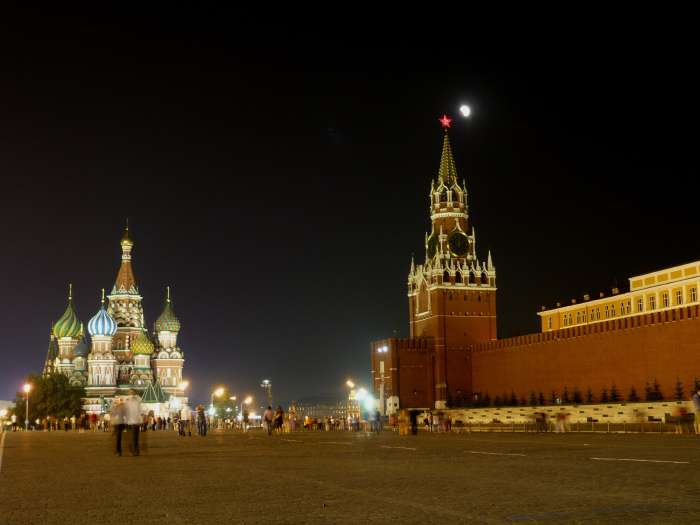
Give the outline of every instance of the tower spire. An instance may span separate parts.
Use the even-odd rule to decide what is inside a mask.
[[[451,121],[445,114],[440,120],[444,130],[443,143],[439,172],[439,178],[445,185],[450,186],[452,182],[457,181],[457,174],[448,133]]]
[[[105,298],[105,290],[103,287],[101,290],[101,304],[104,308]]]
[[[120,242],[122,251],[121,264],[115,283],[114,288],[112,293],[133,293],[138,294],[138,290],[132,268],[131,263],[131,254],[134,243],[130,236],[129,228],[127,219],[125,230]]]
[[[69,283],[69,291],[68,298],[69,304],[72,300],[72,283]]]

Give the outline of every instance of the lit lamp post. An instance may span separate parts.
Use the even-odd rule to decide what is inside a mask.
[[[247,430],[246,425],[243,414],[243,406],[244,404],[249,405],[252,403],[252,398],[253,397],[249,396],[242,400],[241,400],[239,417],[240,417],[241,424],[244,431],[246,431]]]
[[[261,384],[260,386],[264,389],[266,390],[267,394],[268,406],[272,406],[272,385],[269,379],[264,379]]]
[[[0,412],[0,433],[5,431],[4,430],[5,424],[5,419],[8,413],[7,409],[1,409]]]
[[[348,415],[354,417],[354,404],[353,402],[357,399],[356,395],[355,384],[350,378],[346,382],[346,386],[350,389],[349,393],[348,402]]]
[[[216,413],[216,410],[214,406],[214,398],[217,397],[221,397],[223,394],[225,390],[223,387],[218,388],[212,392],[211,396],[211,400],[210,409],[209,411],[210,417],[215,417]]]
[[[24,383],[23,389],[25,393],[26,402],[25,413],[25,430],[28,430],[29,420],[28,405],[28,401],[29,393],[31,389],[32,385],[28,383]]]

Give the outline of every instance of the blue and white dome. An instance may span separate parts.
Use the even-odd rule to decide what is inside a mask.
[[[104,304],[104,290],[102,290],[102,304],[100,309],[94,317],[92,317],[88,323],[88,331],[91,336],[113,336],[117,331],[117,324],[105,309]]]

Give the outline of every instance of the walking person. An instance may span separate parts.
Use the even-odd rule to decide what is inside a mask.
[[[205,413],[204,407],[201,403],[197,407],[197,422],[198,434],[201,436],[206,436],[207,428],[206,414]]]
[[[110,415],[110,419],[111,425],[114,430],[115,449],[115,453],[120,456],[122,455],[122,438],[125,427],[125,407],[121,399],[116,399],[112,406],[112,411]]]
[[[284,412],[282,408],[278,405],[274,415],[274,428],[277,433],[281,433],[284,421]]]
[[[700,434],[700,388],[693,394],[692,399],[694,410],[694,428],[696,434]]]
[[[186,403],[181,409],[180,413],[179,426],[179,435],[184,436],[186,431],[191,438],[190,417],[191,415],[189,406]]]
[[[273,412],[271,406],[268,406],[264,413],[263,418],[264,424],[267,431],[268,435],[271,435],[272,431]]]
[[[130,448],[133,456],[137,456],[140,454],[139,441],[140,428],[143,422],[143,419],[140,412],[140,398],[136,395],[136,391],[133,389],[129,389],[129,395],[125,401],[125,411],[126,425],[128,426],[131,436]]]

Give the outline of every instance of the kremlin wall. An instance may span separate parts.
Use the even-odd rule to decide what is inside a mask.
[[[593,300],[589,296],[536,313],[541,317],[542,332],[504,339],[496,339],[496,269],[490,251],[484,261],[477,256],[475,230],[469,218],[466,183],[458,180],[448,135],[449,119],[443,117],[444,139],[439,171],[429,191],[431,230],[425,234],[425,261],[418,265],[412,260],[407,282],[411,338],[392,338],[371,342],[372,388],[386,414],[402,408],[439,409],[476,404],[482,399],[515,395],[519,401],[543,397],[548,400],[576,392],[583,397],[591,391],[594,403],[614,388],[622,401],[629,399],[632,388],[641,401],[651,386],[657,384],[663,399],[675,399],[680,385],[687,400],[700,374],[700,305],[697,292],[700,287],[700,261],[629,278],[629,292],[623,293],[616,289]]]

